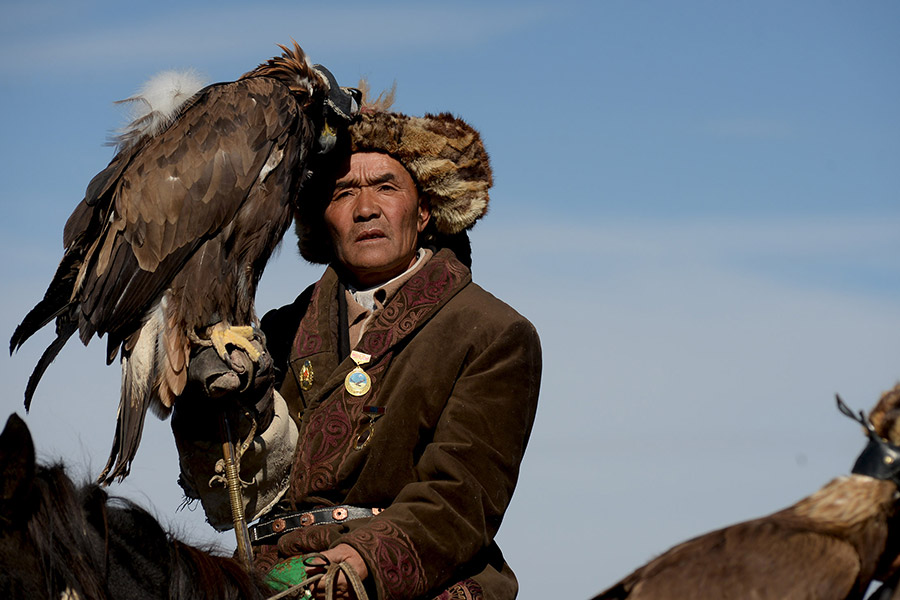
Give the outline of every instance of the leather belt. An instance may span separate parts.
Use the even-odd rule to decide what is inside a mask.
[[[268,540],[272,542],[284,533],[309,526],[341,523],[345,521],[370,517],[380,514],[385,509],[379,508],[365,508],[346,505],[320,508],[301,512],[287,513],[281,513],[261,520],[255,525],[249,527],[249,535],[252,543],[262,542]]]

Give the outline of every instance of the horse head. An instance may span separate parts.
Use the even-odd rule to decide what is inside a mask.
[[[28,499],[31,494],[35,471],[35,454],[33,442],[29,431],[23,420],[17,414],[11,414],[0,437],[0,518],[5,530],[8,525],[17,521],[21,515],[27,512]]]
[[[13,413],[0,436],[0,598],[68,598],[114,600],[137,598],[266,598],[272,592],[257,574],[248,574],[238,561],[183,543],[169,534],[148,511],[124,499],[110,498],[104,489],[93,483],[78,486],[69,478],[61,464],[47,466],[36,463],[34,446],[30,432],[22,419]]]
[[[41,466],[36,463],[33,440],[25,423],[17,414],[11,414],[0,437],[0,596],[17,598],[48,597],[108,598],[103,580],[106,570],[103,548],[104,539],[95,524],[105,519],[105,491],[77,488],[67,476],[62,465]]]

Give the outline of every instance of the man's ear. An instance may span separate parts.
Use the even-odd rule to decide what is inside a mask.
[[[420,200],[418,208],[417,225],[417,230],[420,234],[429,223],[431,214],[429,203],[425,200]]]

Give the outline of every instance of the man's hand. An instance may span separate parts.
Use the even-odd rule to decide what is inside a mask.
[[[333,548],[319,553],[333,563],[345,562],[352,568],[363,582],[368,576],[368,570],[364,561],[358,552],[351,546],[347,544],[340,544]],[[347,600],[356,598],[344,573],[340,571],[335,582],[334,598]],[[325,599],[325,586],[323,580],[319,580],[311,591],[315,599]],[[317,566],[317,561],[311,561],[307,571],[309,576],[324,572],[324,568]]]
[[[253,340],[252,344],[261,353],[256,362],[251,361],[243,350],[235,349],[230,352],[230,366],[222,360],[212,346],[203,348],[192,357],[188,369],[188,381],[184,393],[176,400],[172,423],[173,430],[186,440],[219,440],[219,415],[225,413],[237,429],[235,433],[241,440],[249,430],[249,423],[242,418],[247,412],[256,421],[258,434],[265,430],[271,422],[273,415],[274,368],[272,359],[265,348],[264,341]]]

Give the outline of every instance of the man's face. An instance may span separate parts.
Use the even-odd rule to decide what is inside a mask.
[[[406,270],[412,263],[416,255],[418,235],[428,223],[431,214],[427,206],[420,206],[417,189],[411,176],[398,161],[385,154],[369,152],[351,154],[348,168],[337,180],[331,201],[325,209],[324,220],[331,237],[337,261],[354,276],[360,287],[371,287],[385,282]]]

